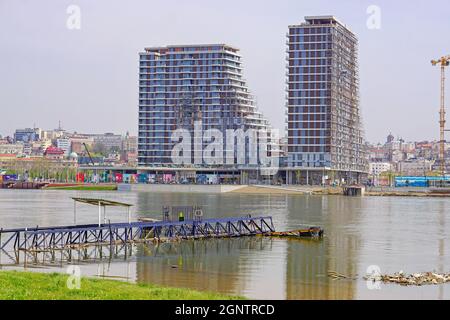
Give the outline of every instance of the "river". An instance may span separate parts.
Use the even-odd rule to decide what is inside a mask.
[[[107,250],[91,249],[91,259],[72,259],[71,263],[79,266],[82,275],[103,277],[142,283],[150,283],[235,294],[257,299],[450,299],[450,284],[415,287],[405,287],[393,284],[370,284],[362,278],[368,270],[378,269],[383,273],[393,273],[402,270],[407,273],[428,271],[449,272],[450,254],[448,239],[450,232],[449,198],[387,197],[352,197],[336,196],[241,194],[233,193],[215,194],[156,193],[127,191],[115,192],[28,190],[0,190],[0,227],[5,228],[71,224],[73,220],[73,196],[101,198],[133,203],[132,217],[150,217],[160,219],[162,205],[202,205],[206,217],[240,216],[248,214],[257,215],[271,215],[278,231],[294,229],[300,224],[320,225],[326,230],[323,240],[292,240],[256,237],[186,241],[174,243],[139,245],[111,253]],[[15,264],[8,253],[2,252],[0,256],[1,269],[66,272],[68,264],[54,260],[38,263],[29,260]],[[97,219],[97,208],[81,204],[77,208],[77,223],[95,223]],[[107,215],[111,222],[126,221],[126,212],[121,208],[108,209]],[[327,276],[330,270],[355,278],[336,280]]]

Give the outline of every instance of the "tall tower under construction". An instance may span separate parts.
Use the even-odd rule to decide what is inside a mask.
[[[348,183],[358,182],[368,170],[359,102],[358,41],[356,35],[333,16],[309,16],[302,24],[289,26],[287,37],[287,64],[286,127],[288,140],[287,183],[313,184],[338,181]]]

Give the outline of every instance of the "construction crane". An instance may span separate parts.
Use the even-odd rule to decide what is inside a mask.
[[[83,145],[86,151],[91,162],[94,167],[95,165],[95,164],[92,157],[91,156],[91,155],[86,144],[86,143],[83,142]]]
[[[94,164],[93,158],[92,158],[87,146],[86,143],[83,142],[83,145],[87,153],[90,160],[90,161],[94,167],[95,167],[95,163]],[[94,171],[95,177],[97,177],[97,169],[95,168]]]
[[[450,55],[446,55],[436,60],[432,60],[431,62],[433,66],[440,65],[441,69],[441,86],[440,109],[440,121],[439,119],[440,127],[440,133],[439,150],[440,170],[443,178],[445,174],[445,134],[444,136],[445,130],[445,115],[445,67],[450,66]]]

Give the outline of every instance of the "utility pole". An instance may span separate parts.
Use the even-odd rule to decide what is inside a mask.
[[[445,87],[445,67],[449,66],[450,62],[450,55],[447,56],[444,56],[436,60],[432,60],[431,62],[433,66],[440,65],[441,69],[441,84],[440,107],[440,113],[439,111],[440,119],[439,121],[440,125],[440,130],[439,153],[440,169],[443,179],[445,175],[445,130]]]

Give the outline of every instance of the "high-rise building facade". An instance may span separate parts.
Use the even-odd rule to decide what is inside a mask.
[[[290,25],[287,37],[287,93],[286,114],[288,145],[288,167],[298,169],[307,170],[311,173],[318,172],[322,175],[325,170],[331,170],[340,177],[346,177],[348,182],[368,170],[367,163],[365,156],[362,125],[359,104],[358,55],[358,41],[355,35],[344,25],[332,16],[319,16],[315,17],[305,17],[305,22],[298,25]]]
[[[41,129],[37,128],[27,128],[25,129],[16,129],[15,133],[14,134],[14,141],[17,142],[29,142],[38,141],[41,137]]]
[[[196,125],[201,124],[200,130],[217,129],[223,132],[228,129],[269,129],[268,122],[257,109],[252,96],[243,77],[241,57],[238,49],[224,44],[213,44],[209,45],[194,45],[145,48],[145,52],[140,52],[139,88],[139,109],[138,162],[139,166],[156,165],[165,165],[173,163],[172,158],[172,151],[175,143],[171,139],[172,132],[177,129],[186,129],[193,133]]]

